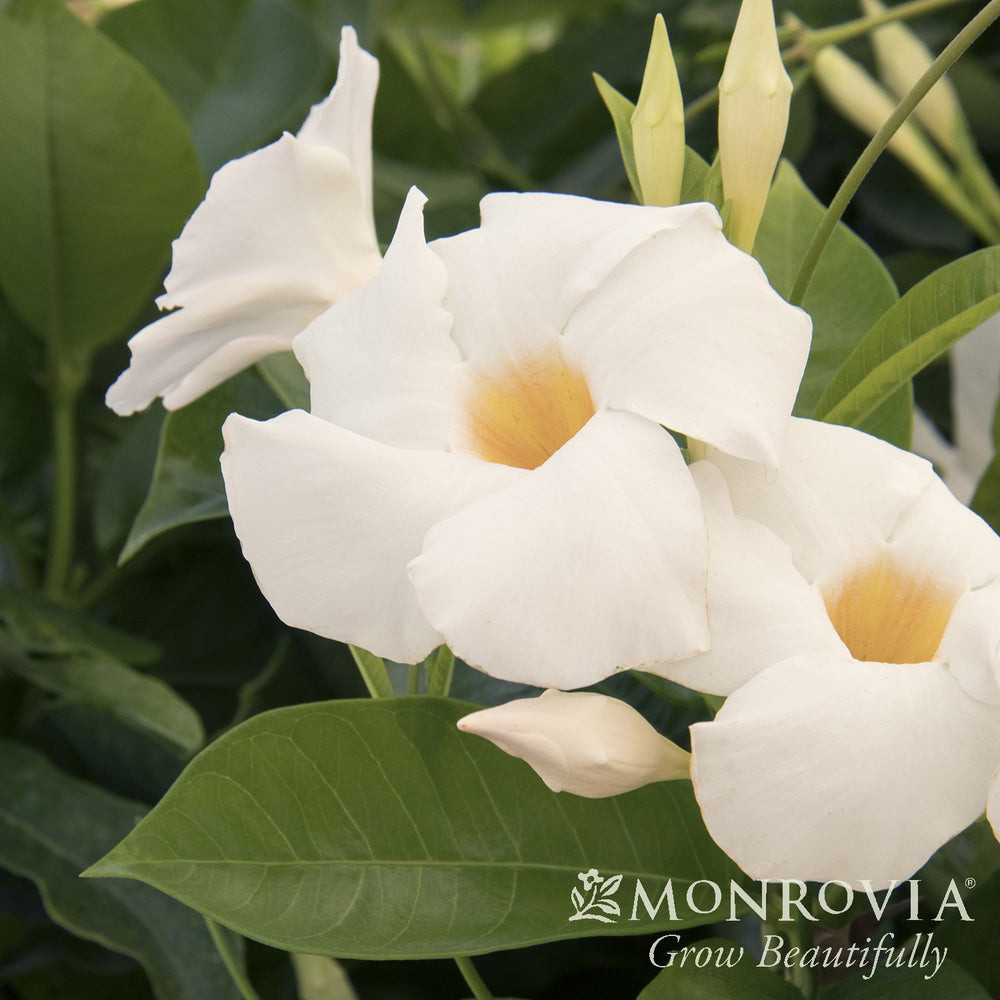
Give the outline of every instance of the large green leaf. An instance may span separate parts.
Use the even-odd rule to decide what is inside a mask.
[[[1000,247],[990,247],[968,255],[937,270],[916,285],[870,329],[841,367],[817,404],[816,416],[821,419],[856,426],[896,390],[968,332],[1000,310]]]
[[[159,1000],[236,1000],[238,995],[213,945],[201,917],[147,886],[122,882],[96,882],[80,880],[78,873],[128,832],[144,808],[61,773],[43,757],[14,742],[0,740],[0,865],[35,882],[51,918],[76,934],[136,958],[145,969]]]
[[[660,783],[614,799],[592,800],[551,793],[525,764],[507,756],[488,742],[460,733],[454,724],[470,707],[447,700],[423,696],[296,706],[257,716],[225,735],[196,758],[151,815],[87,875],[140,878],[250,937],[290,950],[352,957],[404,958],[468,954],[593,934],[646,933],[655,928],[685,926],[713,919],[691,910],[684,897],[693,880],[711,879],[726,887],[740,874],[708,838],[688,782]],[[619,880],[620,914],[606,921],[573,915],[585,911],[578,875],[592,868]],[[631,920],[637,878],[654,905],[670,880],[677,906],[672,924],[664,902],[653,920],[641,904]],[[607,914],[616,900],[604,890]]]
[[[670,955],[671,947],[676,948],[676,942],[657,940],[650,950],[658,965],[667,965],[640,995],[638,1000],[803,1000],[801,991],[772,971],[758,967],[756,959],[741,945],[731,940],[712,938],[697,942]]]
[[[996,945],[1000,931],[1000,872],[995,872],[991,877],[969,889],[968,884],[964,886],[963,898],[967,904],[971,921],[962,920],[960,914],[952,910],[935,933],[935,942],[948,948],[948,957],[976,978],[992,997],[1000,996],[1000,957]]]
[[[170,413],[164,421],[150,490],[131,529],[120,557],[120,562],[127,561],[152,539],[177,526],[224,517],[229,514],[219,462],[223,447],[221,428],[226,417],[234,411],[255,419],[265,419],[281,412],[282,406],[258,374],[252,371],[245,371],[184,408]]]
[[[15,0],[0,9],[0,164],[0,210],[5,236],[0,241],[0,286],[24,321],[49,342],[66,364],[80,364],[100,345],[118,337],[157,283],[170,243],[197,202],[202,189],[200,169],[184,120],[148,74],[110,42],[75,18],[59,0]]]
[[[878,969],[867,980],[857,974],[823,991],[821,1000],[991,1000],[991,996],[967,973],[951,961],[945,960],[938,971],[934,972],[935,966],[933,957],[928,956],[929,963],[924,968]],[[918,961],[922,955],[922,947],[918,955]]]
[[[214,172],[221,164],[269,141],[284,128],[297,127],[309,104],[319,98],[331,62],[297,4],[289,0],[147,0],[108,14],[100,28],[143,64],[171,96],[190,125],[193,137],[206,169]]]
[[[800,416],[812,416],[822,392],[868,330],[898,299],[894,283],[878,256],[847,227],[839,223],[824,253],[802,306],[813,319],[813,338],[809,358],[794,410]],[[812,235],[823,213],[823,207],[786,160],[779,166],[756,239],[754,251],[776,291],[788,297]],[[908,385],[863,427],[904,446],[909,446],[912,399]]]

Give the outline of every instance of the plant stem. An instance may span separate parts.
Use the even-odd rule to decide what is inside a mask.
[[[453,958],[466,983],[472,991],[475,1000],[494,1000],[493,996],[478,973],[469,957],[462,956]]]
[[[789,300],[794,305],[801,305],[820,259],[832,234],[844,211],[863,180],[898,129],[937,81],[1000,14],[1000,0],[991,0],[958,34],[940,54],[898,105],[864,150],[841,185],[820,223],[807,250]]]
[[[408,695],[415,695],[419,693],[420,679],[420,664],[412,664],[409,669],[408,682]]]
[[[246,1000],[261,1000],[251,984],[237,958],[234,954],[222,930],[216,922],[205,915],[204,919],[216,948],[241,996]]]
[[[54,465],[54,492],[45,581],[45,594],[53,600],[61,600],[65,594],[73,556],[76,509],[77,477],[76,460],[76,408],[79,392],[84,380],[64,364],[54,363],[50,368],[49,390],[51,407]]]

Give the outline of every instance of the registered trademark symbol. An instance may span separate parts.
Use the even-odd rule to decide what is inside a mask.
[[[976,878],[968,877],[965,881],[965,885],[967,889],[971,889],[975,888],[976,884]]]

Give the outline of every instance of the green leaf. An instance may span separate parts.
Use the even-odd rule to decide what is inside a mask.
[[[1000,930],[1000,872],[995,872],[991,877],[970,889],[958,881],[972,921],[963,921],[955,910],[948,910],[949,915],[935,932],[935,943],[947,947],[949,959],[974,976],[991,997],[1000,996],[1000,955],[995,946]]]
[[[393,696],[393,689],[384,660],[376,655],[360,647],[353,645],[349,645],[350,652],[361,674],[363,680],[372,698],[388,698]]]
[[[67,701],[84,703],[102,710],[129,726],[143,730],[171,744],[185,754],[194,754],[204,743],[204,734],[198,714],[166,684],[156,678],[144,675],[99,652],[80,651],[67,655],[28,657],[22,653],[6,631],[0,630],[0,665],[40,688],[58,695]]]
[[[742,946],[733,941],[719,938],[708,938],[686,947],[670,956],[671,947],[676,948],[677,942],[663,941],[654,944],[652,953],[659,965],[668,964],[639,996],[637,1000],[803,1000],[802,992],[774,972],[758,967],[756,959]]]
[[[593,78],[601,97],[611,116],[617,137],[622,158],[632,190],[638,202],[642,205],[642,197],[634,155],[631,118],[636,106],[598,74],[594,73]]]
[[[455,723],[471,706],[419,696],[294,706],[258,716],[229,732],[196,758],[151,815],[87,875],[139,878],[244,934],[288,950],[348,957],[399,958],[471,954],[578,936],[645,933],[664,926],[687,926],[713,919],[690,909],[684,896],[693,881],[709,878],[725,886],[740,873],[708,838],[688,782],[660,783],[617,798],[593,800],[551,793],[525,763],[509,757],[488,742],[458,732]],[[571,897],[580,873],[592,868],[624,876],[618,917],[605,922],[577,917]],[[652,919],[640,903],[634,922],[631,915],[637,877],[654,905],[671,881],[678,919],[671,923],[665,902]]]
[[[267,419],[281,411],[281,405],[259,375],[252,371],[245,371],[184,408],[169,413],[163,425],[150,491],[133,525],[118,562],[124,563],[154,538],[175,527],[227,516],[228,509],[219,461],[223,448],[221,428],[226,417],[234,411],[255,419]]]
[[[455,663],[454,653],[444,644],[437,651],[427,658],[426,664],[427,676],[427,693],[432,696],[446,696],[450,689]]]
[[[813,338],[809,358],[794,410],[800,416],[813,416],[820,396],[867,330],[898,300],[893,280],[877,255],[843,224],[838,224],[818,267],[802,306],[813,318]],[[756,239],[754,252],[779,295],[789,296],[803,256],[824,210],[787,160],[779,166]],[[883,411],[862,427],[906,448],[909,444],[912,406],[911,390],[905,386]]]
[[[282,351],[268,356],[257,362],[256,367],[258,372],[277,398],[289,409],[303,409],[308,411],[310,407],[310,387],[301,366],[291,351]]]
[[[856,426],[896,390],[968,332],[1000,309],[1000,247],[990,247],[968,255],[937,270],[915,286],[874,324],[843,364],[817,404],[816,418]]]
[[[924,978],[936,968],[932,956],[925,968],[895,969],[880,968],[868,980],[856,975],[823,991],[821,1000],[945,1000],[990,1000],[991,996],[967,973],[951,961],[945,960],[938,971],[930,978]]]
[[[0,213],[6,233],[18,236],[0,241],[0,285],[17,312],[72,367],[84,363],[97,347],[118,337],[155,286],[171,243],[203,191],[200,169],[185,123],[164,93],[140,66],[54,0],[15,0],[0,12],[0,113]]]
[[[289,0],[146,0],[106,15],[100,28],[146,67],[168,93],[187,120],[202,161],[208,171],[273,139],[283,127],[297,127],[310,103],[319,98],[331,63],[326,51],[297,5]]]
[[[159,1000],[237,1000],[238,996],[212,944],[202,918],[144,885],[121,882],[90,882],[79,879],[79,872],[130,830],[144,808],[58,771],[42,756],[14,742],[0,740],[0,864],[37,884],[50,918],[77,935],[136,958],[145,969]]]
[[[696,151],[686,146],[680,203],[683,204],[706,200],[705,192],[709,179],[711,167]]]

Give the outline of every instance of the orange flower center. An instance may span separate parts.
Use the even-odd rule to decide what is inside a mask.
[[[594,414],[595,410],[587,383],[582,374],[570,367],[558,351],[554,350],[494,375],[477,375],[468,399],[466,411],[471,450],[486,461],[527,469],[537,468],[580,430]]]
[[[885,556],[881,556],[857,570],[833,588],[824,589],[823,597],[830,620],[855,660],[902,664],[931,661],[936,654],[958,596],[926,575],[915,575],[901,569]]]

